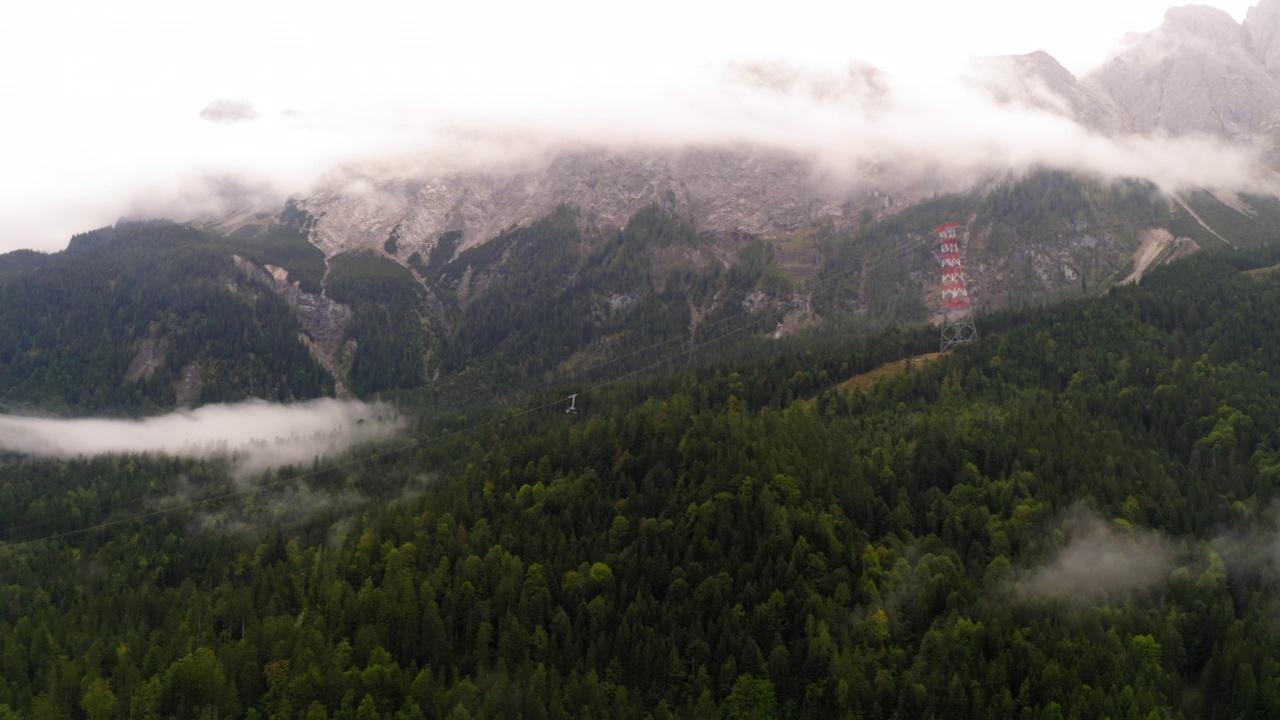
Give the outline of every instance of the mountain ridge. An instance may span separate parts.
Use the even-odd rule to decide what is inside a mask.
[[[641,208],[654,203],[688,219],[701,232],[713,237],[743,234],[777,241],[823,224],[849,231],[870,217],[885,217],[938,193],[963,189],[945,175],[947,162],[940,157],[934,165],[904,166],[889,159],[836,170],[814,154],[762,144],[741,143],[724,145],[563,148],[527,165],[465,170],[421,171],[391,176],[354,172],[336,177],[311,194],[292,199],[290,212],[306,213],[308,238],[329,257],[361,248],[381,253],[410,268],[412,256],[428,257],[446,233],[460,233],[454,254],[549,215],[561,203],[578,207],[585,232],[608,233],[622,227]],[[997,103],[1064,117],[1090,133],[1112,138],[1213,137],[1238,147],[1263,146],[1272,160],[1280,156],[1280,78],[1272,68],[1280,54],[1271,41],[1280,31],[1280,0],[1262,0],[1240,24],[1220,10],[1202,5],[1171,8],[1158,28],[1135,36],[1101,67],[1079,79],[1046,52],[972,59],[969,81]],[[832,78],[807,78],[792,69],[749,65],[730,74],[733,81],[783,98],[794,92],[872,113],[893,97],[878,69],[861,66],[851,68],[841,91]],[[993,165],[967,180],[970,187],[1002,177],[1009,169]],[[225,219],[204,222],[202,226],[230,233],[243,227]]]
[[[958,184],[945,165],[901,165],[886,157],[840,171],[837,159],[760,144],[723,145],[565,148],[525,164],[378,175],[352,170],[311,195],[290,200],[281,212],[240,212],[194,225],[222,235],[234,275],[223,279],[246,299],[268,291],[293,313],[298,340],[329,377],[320,386],[360,396],[422,387],[442,378],[468,378],[505,389],[563,375],[660,340],[695,349],[717,322],[741,316],[774,328],[751,336],[778,338],[836,318],[873,328],[938,319],[939,261],[929,228],[959,221],[971,296],[981,312],[1097,293],[1198,248],[1251,247],[1276,241],[1280,201],[1265,194],[1177,188],[1030,163],[1025,167],[990,167]],[[1267,0],[1243,25],[1210,8],[1179,8],[1095,73],[1079,80],[1046,52],[973,60],[968,80],[998,103],[1069,119],[1093,137],[1146,138],[1129,118],[1147,112],[1153,140],[1196,131],[1203,110],[1224,107],[1212,129],[1225,148],[1265,136],[1268,102],[1280,107],[1280,83],[1263,64],[1266,22],[1280,22],[1280,0]],[[848,78],[811,77],[793,68],[738,67],[735,81],[783,100],[797,93],[827,108],[865,101],[874,115],[896,100],[881,74],[869,67],[852,68]],[[1189,115],[1172,124],[1153,94],[1182,76],[1206,68],[1214,79],[1231,67],[1240,83],[1217,83],[1204,102],[1184,103]],[[143,378],[172,351],[162,335],[133,329],[119,375]],[[201,397],[197,379],[218,374],[207,361],[164,370],[182,375],[180,405]],[[0,258],[0,280],[47,265],[39,255]],[[1242,90],[1265,84],[1277,94],[1247,93],[1255,105],[1238,108]],[[82,252],[109,233],[76,238],[68,252]]]

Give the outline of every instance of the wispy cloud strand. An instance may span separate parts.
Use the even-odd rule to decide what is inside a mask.
[[[1167,539],[1153,531],[1135,528],[1122,528],[1087,510],[1073,508],[1068,514],[1066,522],[1068,537],[1067,545],[1047,564],[1030,572],[1017,583],[1017,591],[1025,597],[1040,597],[1075,603],[1119,602],[1133,592],[1154,586],[1168,579],[1174,563],[1174,553]]]

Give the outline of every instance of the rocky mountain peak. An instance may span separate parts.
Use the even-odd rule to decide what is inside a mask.
[[[330,257],[360,249],[371,249],[415,269],[447,235],[449,253],[459,253],[549,214],[563,203],[578,208],[580,225],[601,233],[617,231],[638,209],[656,204],[712,236],[790,237],[817,223],[846,227],[937,193],[940,181],[931,166],[883,160],[845,167],[807,153],[727,143],[692,146],[562,147],[509,166],[443,170],[427,168],[397,176],[341,177],[291,205],[305,218],[294,226]],[[1242,25],[1220,9],[1195,4],[1168,10],[1159,28],[1127,37],[1124,47],[1097,71],[1079,79],[1047,52],[971,59],[968,78],[997,103],[1065,117],[1091,133],[1116,138],[1132,134],[1209,135],[1235,142],[1280,144],[1280,0],[1260,0]],[[830,106],[856,106],[870,116],[893,103],[892,83],[875,67],[855,64],[844,72],[819,72],[782,63],[756,62],[727,68],[725,79],[729,88]],[[247,220],[219,222],[230,233]]]
[[[1170,8],[1166,11],[1162,24],[1153,34],[1158,34],[1163,39],[1207,45],[1215,47],[1228,46],[1237,46],[1246,47],[1249,42],[1248,35],[1242,26],[1223,10],[1205,5],[1187,5]]]
[[[1094,86],[1081,83],[1072,73],[1047,52],[1036,51],[1028,54],[970,58],[969,68],[977,83],[997,102],[1003,104],[1019,104],[1034,109],[1063,115],[1086,127],[1096,131],[1111,134],[1127,129],[1122,112],[1106,94]]]
[[[1254,54],[1271,73],[1280,75],[1280,0],[1260,0],[1258,4],[1248,9],[1243,27],[1249,38]]]
[[[1077,78],[1055,58],[1050,54],[1041,50],[1022,55],[997,56],[985,59],[995,62],[1001,62],[1048,82],[1053,88],[1063,88],[1072,86],[1077,83]]]
[[[1280,107],[1280,83],[1256,56],[1250,33],[1222,10],[1206,6],[1192,5],[1169,9],[1161,25],[1149,33],[1129,36],[1127,47],[1086,79],[1106,92],[1126,114],[1129,127],[1138,132],[1161,130],[1176,134],[1207,133],[1238,140],[1252,139],[1264,132]]]

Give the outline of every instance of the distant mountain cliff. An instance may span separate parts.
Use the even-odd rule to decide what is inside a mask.
[[[1280,0],[1263,0],[1249,11],[1244,23],[1238,23],[1222,10],[1202,5],[1190,5],[1169,9],[1161,25],[1151,32],[1126,36],[1119,51],[1087,77],[1077,79],[1046,53],[981,59],[975,63],[994,94],[1018,99],[1041,109],[1056,110],[1094,131],[1110,134],[1206,134],[1236,141],[1261,142],[1275,153],[1280,112]],[[1013,91],[999,82],[1012,80]]]
[[[953,178],[943,178],[928,165],[868,164],[834,173],[814,155],[746,143],[733,145],[618,150],[586,147],[563,150],[517,167],[415,173],[391,177],[347,174],[308,196],[296,198],[280,221],[301,229],[328,257],[367,248],[412,269],[412,257],[427,258],[447,235],[453,255],[493,239],[506,229],[528,225],[565,204],[577,208],[580,226],[589,234],[615,232],[639,209],[653,204],[687,220],[709,237],[745,236],[776,240],[810,234],[818,227],[854,232],[866,219],[887,217],[939,193],[957,189]],[[1108,137],[1215,137],[1234,145],[1258,144],[1276,155],[1280,98],[1280,0],[1263,0],[1241,24],[1220,10],[1203,6],[1174,7],[1155,31],[1127,37],[1121,50],[1090,75],[1078,79],[1046,53],[973,59],[970,79],[996,102],[1063,116],[1090,133]],[[825,92],[824,102],[878,106],[887,96],[881,73],[872,68],[851,69],[847,92]],[[784,72],[752,67],[735,74],[735,80],[765,92],[793,92],[800,81]],[[970,179],[980,189],[1002,181],[1008,168],[993,165]],[[206,224],[226,233],[246,230],[242,217]],[[1245,205],[1226,199],[1228,205],[1252,218]],[[946,167],[947,159],[939,157],[932,168]],[[1134,238],[1149,227],[1124,232]],[[1138,253],[1137,240],[1125,252]]]
[[[568,375],[661,342],[692,351],[738,318],[761,324],[742,337],[779,338],[839,317],[874,327],[937,319],[939,280],[937,243],[928,233],[942,222],[959,222],[971,297],[982,310],[1098,293],[1115,284],[1139,280],[1152,266],[1203,248],[1244,248],[1276,241],[1280,203],[1273,195],[1213,187],[1171,189],[1147,180],[1056,169],[1049,164],[971,164],[966,175],[947,174],[948,158],[846,163],[820,153],[745,142],[717,145],[564,148],[518,165],[371,175],[352,170],[276,212],[247,212],[195,224],[224,237],[191,240],[218,261],[205,263],[202,291],[246,317],[241,337],[275,333],[307,373],[250,363],[241,367],[222,344],[237,328],[192,331],[193,319],[155,312],[120,332],[113,355],[92,366],[119,380],[133,405],[200,402],[232,395],[244,377],[254,393],[290,397],[334,392],[360,395],[419,386],[455,376],[497,386]],[[1171,165],[1207,165],[1234,148],[1259,146],[1276,154],[1280,92],[1280,0],[1264,0],[1239,24],[1217,9],[1195,6],[1174,8],[1156,30],[1131,38],[1099,69],[1079,79],[1047,54],[973,59],[966,79],[983,101],[1071,127],[1081,141],[1149,141],[1148,150],[1171,138],[1207,138],[1196,156],[1159,159]],[[739,67],[732,81],[784,100],[802,96],[816,108],[853,107],[870,119],[896,101],[879,71],[860,66],[834,84],[776,67]],[[142,229],[86,234],[58,257],[16,253],[0,258],[0,291],[18,293],[56,278],[67,297],[51,298],[41,312],[54,318],[90,269],[79,265],[96,241],[109,256],[124,258]],[[0,352],[16,368],[55,346],[13,301],[7,317],[14,329]],[[21,392],[7,392],[13,402],[29,402],[58,379],[51,377]],[[182,278],[145,277],[179,298]],[[91,349],[98,340],[89,322],[78,342]],[[166,262],[179,263],[181,247],[164,243]],[[90,406],[108,399],[75,397],[67,406]],[[212,322],[205,311],[193,307],[198,322]]]

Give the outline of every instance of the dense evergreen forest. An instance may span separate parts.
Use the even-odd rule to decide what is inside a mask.
[[[300,269],[289,273],[305,286],[318,286],[324,257],[301,236],[275,235],[251,240],[212,237],[183,226],[165,222],[122,224],[72,237],[68,250],[52,255],[18,251],[0,256],[0,406],[37,409],[42,412],[134,414],[171,408],[178,402],[177,387],[186,374],[192,395],[185,403],[223,402],[255,397],[278,400],[309,398],[331,393],[332,381],[298,339],[299,323],[283,298],[248,285],[233,267],[232,253]]]
[[[547,384],[596,381],[652,367],[682,348],[691,358],[708,342],[724,353],[727,336],[739,341],[769,333],[805,337],[818,326],[870,334],[931,318],[938,279],[937,244],[926,229],[956,218],[966,218],[966,264],[983,279],[969,285],[976,304],[990,311],[1099,294],[1134,270],[1140,228],[1168,228],[1211,249],[1265,245],[1266,228],[1280,217],[1280,203],[1246,196],[1230,207],[1205,192],[1176,201],[1135,180],[1105,182],[1040,168],[966,193],[940,195],[892,214],[798,229],[794,236],[772,239],[700,235],[688,216],[657,204],[640,209],[622,229],[593,227],[572,206],[464,248],[462,232],[447,232],[398,262],[385,254],[402,250],[398,226],[379,248],[365,248],[327,257],[307,239],[315,220],[291,202],[277,217],[264,212],[223,236],[167,222],[125,222],[75,237],[66,251],[49,255],[25,251],[0,255],[0,406],[28,413],[146,415],[173,408],[251,398],[288,401],[341,393],[363,398],[424,390],[433,404],[454,406],[497,393],[509,398]],[[1189,207],[1219,230],[1210,230],[1190,215]]]
[[[790,300],[791,283],[782,276],[770,245],[760,240],[745,246],[729,269],[709,251],[710,240],[698,234],[690,222],[652,205],[636,213],[622,230],[590,244],[583,236],[575,209],[565,207],[526,227],[513,229],[486,243],[465,250],[426,277],[441,298],[464,298],[452,304],[454,329],[444,363],[446,372],[464,374],[468,388],[521,388],[537,382],[587,375],[589,370],[607,362],[606,377],[625,369],[643,368],[684,345],[689,347],[724,334],[731,319],[767,328],[766,321],[781,315],[774,303]],[[745,301],[750,292],[760,293],[759,307],[751,308]]]
[[[1275,497],[1280,475],[1280,348],[1271,340],[1280,322],[1280,256],[1257,252],[1249,256],[1200,254],[1094,299],[981,319],[982,341],[866,383],[860,374],[930,349],[936,329],[895,331],[846,344],[798,341],[712,361],[707,354],[661,377],[551,390],[523,405],[417,424],[412,446],[341,465],[283,469],[257,478],[257,493],[231,479],[226,464],[139,456],[63,462],[10,458],[0,465],[0,717],[75,718],[979,718],[1214,718],[1280,716],[1279,558]],[[559,398],[581,391],[574,416]]]
[[[222,237],[168,222],[123,223],[74,237],[66,251],[49,255],[24,251],[0,255],[0,403],[12,408],[58,414],[149,414],[175,406],[258,398],[286,401],[332,394],[340,383],[358,397],[424,388],[453,401],[480,393],[520,391],[549,379],[587,376],[582,371],[622,358],[595,377],[651,364],[671,350],[658,344],[693,346],[723,334],[730,319],[765,327],[792,290],[767,243],[755,240],[726,268],[689,222],[653,207],[642,210],[613,237],[584,240],[575,210],[564,206],[550,216],[455,254],[456,234],[443,236],[426,261],[415,254],[407,267],[367,249],[326,258],[305,239],[305,216],[263,231],[257,223]],[[326,371],[311,355],[303,338],[295,290],[345,305],[349,315],[336,330],[341,348]],[[262,281],[267,267],[294,287],[292,298]],[[873,313],[881,325],[897,320]],[[745,304],[750,293],[757,293],[754,308]],[[243,263],[258,267],[257,277]]]
[[[333,269],[327,280],[327,291],[331,297],[352,307],[353,315],[345,330],[346,337],[355,343],[356,351],[347,377],[353,390],[360,397],[390,389],[419,387],[425,379],[425,358],[429,338],[423,326],[422,290],[407,269],[384,257],[368,252],[341,255],[332,261]]]

